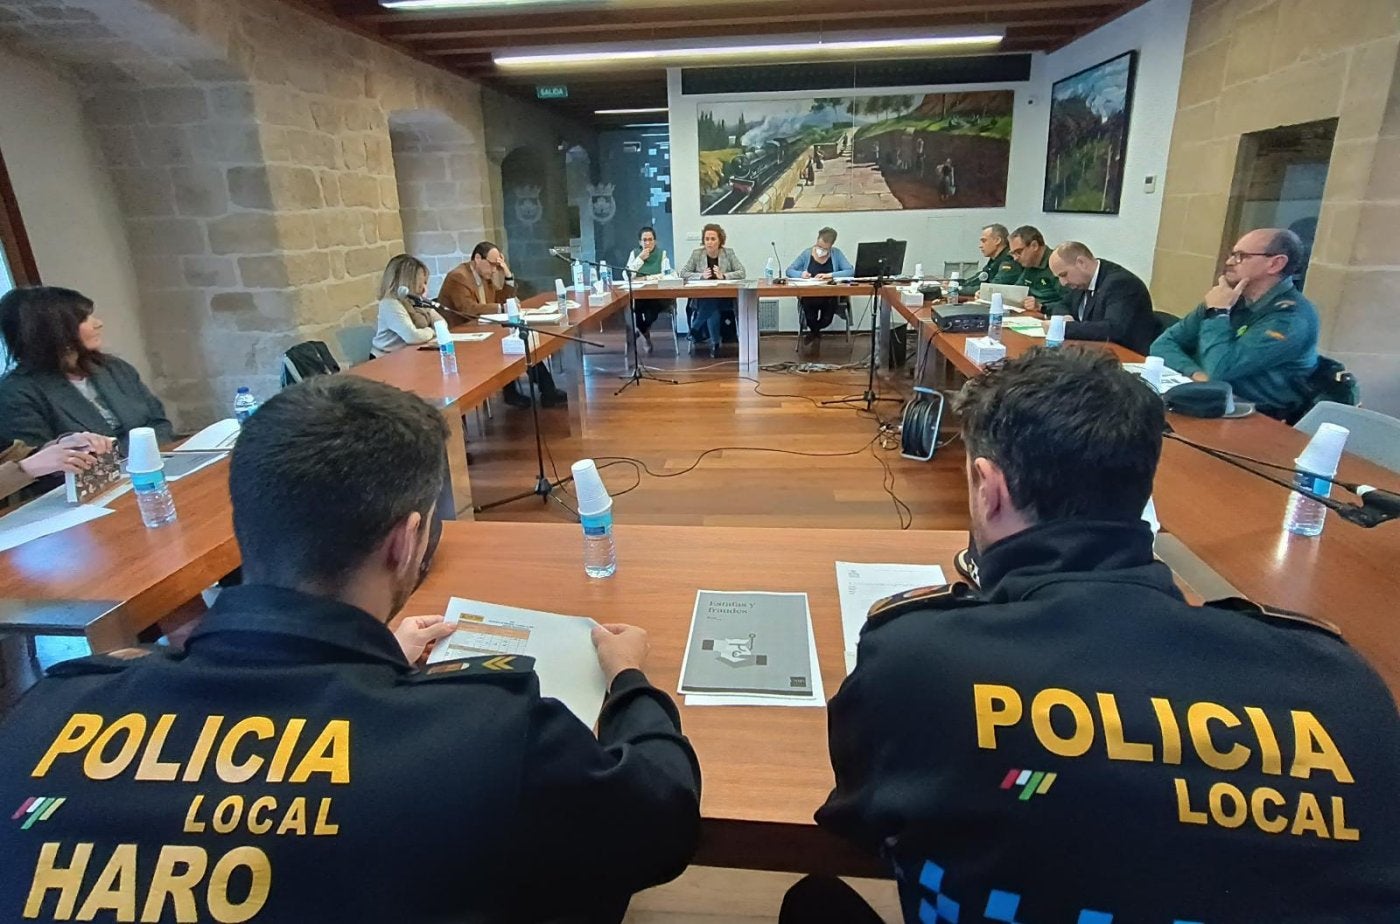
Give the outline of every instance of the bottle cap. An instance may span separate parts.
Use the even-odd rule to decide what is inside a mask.
[[[437,340],[439,344],[447,343],[451,341],[451,335],[447,324],[445,320],[440,319],[433,322],[433,327]]]
[[[154,429],[150,427],[140,427],[131,429],[128,439],[128,448],[127,471],[131,473],[147,473],[163,470],[164,464],[161,457]]]
[[[585,516],[597,515],[606,512],[610,509],[612,501],[602,481],[593,459],[583,459],[574,463],[571,467],[578,504],[577,508],[580,515]]]
[[[247,386],[241,386],[236,389],[236,394],[251,394],[250,388]]]
[[[1054,315],[1049,320],[1047,335],[1047,340],[1058,341],[1064,341],[1067,317],[1066,315]]]
[[[1349,433],[1348,429],[1332,423],[1322,423],[1306,447],[1296,460],[1296,464],[1299,469],[1318,474],[1330,476],[1335,474]]]

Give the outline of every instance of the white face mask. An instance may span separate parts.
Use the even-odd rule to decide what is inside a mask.
[[[819,246],[814,249],[814,255],[818,260],[824,259],[828,256],[829,252],[828,250]]]

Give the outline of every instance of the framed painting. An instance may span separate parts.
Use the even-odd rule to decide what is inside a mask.
[[[1052,87],[1043,204],[1044,211],[1109,214],[1118,214],[1124,179],[1124,166],[1138,53],[1134,49],[1057,81]]]

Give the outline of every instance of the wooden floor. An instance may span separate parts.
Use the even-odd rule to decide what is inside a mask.
[[[602,475],[615,498],[614,517],[624,523],[872,528],[965,529],[968,523],[962,445],[955,440],[925,464],[900,457],[896,436],[881,440],[877,416],[851,406],[820,408],[821,401],[862,395],[868,378],[864,367],[803,375],[761,370],[756,380],[738,378],[736,347],[728,345],[718,360],[686,354],[684,339],[677,357],[669,332],[654,332],[655,354],[642,358],[657,375],[682,381],[678,386],[647,380],[615,396],[624,364],[620,318],[601,334],[586,332],[608,348],[588,353],[583,433],[570,435],[566,410],[540,410],[549,477],[568,474],[569,464],[580,458],[633,457],[664,477],[647,476],[631,463],[608,464]],[[468,420],[473,494],[478,506],[533,488],[536,468],[530,413],[494,402],[494,419]],[[480,519],[534,520],[568,519],[573,497],[565,491],[549,505],[532,496],[479,514]],[[819,351],[807,350],[800,359],[840,365],[865,360],[870,339],[858,337],[850,347],[840,332],[826,335]],[[763,337],[760,360],[767,366],[796,359],[792,336]],[[908,375],[891,374],[881,386],[881,394],[900,398],[911,393]],[[877,404],[875,413],[897,425],[901,403]],[[902,515],[885,485],[909,508]],[[693,470],[679,475],[709,451]]]

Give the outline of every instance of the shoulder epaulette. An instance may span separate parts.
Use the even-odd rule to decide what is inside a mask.
[[[925,610],[946,610],[980,605],[983,601],[976,597],[969,585],[959,582],[952,584],[912,589],[879,600],[870,607],[863,631],[905,614]]]
[[[534,671],[535,658],[523,655],[485,655],[476,657],[458,659],[430,665],[404,677],[405,682],[416,683],[443,681],[495,680],[531,675]]]
[[[1276,303],[1276,306],[1283,308],[1297,306],[1297,301],[1293,299],[1288,299],[1286,300],[1282,300]]]
[[[1331,622],[1304,614],[1265,605],[1240,597],[1233,597],[1207,602],[1205,606],[1244,614],[1279,627],[1304,628],[1325,633],[1343,641],[1341,629]]]
[[[46,676],[55,677],[68,677],[95,674],[104,674],[117,673],[127,669],[134,663],[158,653],[168,657],[170,653],[154,646],[145,647],[129,647],[61,662],[54,665],[46,670]]]

